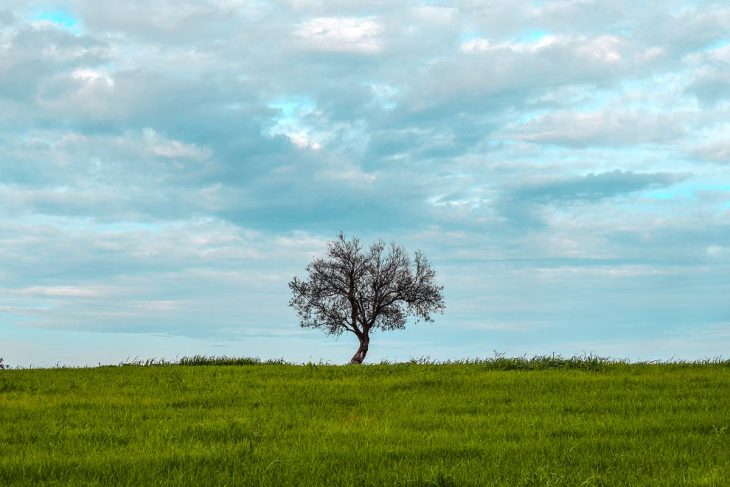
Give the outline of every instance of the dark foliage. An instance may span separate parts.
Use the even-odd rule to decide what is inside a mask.
[[[368,249],[364,249],[357,238],[347,239],[341,233],[338,239],[328,244],[326,257],[316,259],[307,266],[308,279],[304,280],[294,277],[289,286],[293,294],[290,304],[297,311],[302,327],[320,328],[331,334],[338,335],[345,331],[353,332],[360,340],[360,348],[352,359],[352,363],[362,363],[368,350],[370,331],[375,330],[389,330],[405,328],[409,316],[432,322],[431,314],[444,311],[442,288],[435,283],[435,273],[424,255],[419,251],[411,258],[403,248],[393,243],[387,245],[380,240],[372,244]]]

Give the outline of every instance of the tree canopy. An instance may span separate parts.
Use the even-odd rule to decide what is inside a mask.
[[[369,347],[370,331],[404,329],[409,317],[413,316],[417,320],[432,321],[432,314],[445,310],[442,294],[443,287],[436,284],[435,273],[426,257],[418,250],[412,259],[404,249],[394,243],[387,244],[380,239],[365,250],[358,239],[353,237],[349,240],[341,233],[336,240],[328,243],[326,257],[314,259],[307,267],[308,278],[304,281],[295,276],[289,285],[293,295],[289,304],[297,311],[301,326],[307,328],[321,328],[329,334],[338,335],[347,330],[357,336],[360,346],[350,362],[360,364],[365,358]]]

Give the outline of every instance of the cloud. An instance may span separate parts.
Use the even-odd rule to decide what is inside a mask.
[[[687,88],[689,92],[695,95],[700,102],[707,105],[712,105],[720,102],[726,99],[730,98],[730,74],[728,74],[728,66],[730,63],[725,63],[724,66],[710,67],[702,69]]]
[[[715,140],[707,143],[696,148],[693,153],[697,158],[720,163],[730,163],[730,141],[724,138],[719,140]]]
[[[200,39],[213,38],[220,35],[229,36],[238,28],[237,22],[244,22],[259,17],[262,11],[267,9],[264,3],[232,0],[230,1],[158,0],[152,9],[147,2],[137,0],[123,1],[115,0],[103,5],[89,1],[76,2],[75,12],[82,21],[87,29],[113,33],[128,39],[137,39],[147,41],[190,45]]]
[[[652,20],[652,28],[635,32],[639,37],[655,44],[665,46],[671,52],[680,57],[697,50],[705,48],[719,39],[726,37],[730,23],[730,7],[702,2],[682,9],[676,13],[671,13],[667,11],[658,12],[647,8],[643,13],[641,20],[649,21],[649,16],[653,16]]]
[[[566,225],[555,221],[551,212],[558,207],[562,212],[574,207],[585,209],[585,205],[595,205],[611,198],[629,198],[633,194],[646,190],[667,187],[687,179],[689,175],[665,173],[636,173],[628,171],[615,170],[602,173],[592,173],[582,176],[566,178],[545,178],[531,182],[523,182],[510,190],[505,191],[494,203],[499,215],[511,226],[527,230],[545,230],[552,225]],[[556,239],[555,244],[561,245],[560,240]]]
[[[57,28],[53,25],[42,24],[37,26],[29,25],[13,26],[3,32],[4,42],[0,44],[0,55],[3,59],[0,69],[0,95],[18,97],[25,100],[31,100],[44,81],[75,69],[98,65],[108,60],[107,43],[88,35],[77,35],[64,29]]]
[[[675,140],[683,134],[682,116],[669,113],[651,113],[613,109],[597,112],[555,112],[537,117],[516,128],[516,136],[523,140],[540,143],[548,143],[579,147],[594,145],[610,146],[668,142]]]
[[[703,130],[692,143],[688,151],[688,155],[701,161],[724,164],[730,162],[730,144],[729,140],[730,132],[730,126],[726,123],[722,123]]]
[[[47,287],[36,287],[38,286],[19,290],[18,293],[22,295],[49,297],[57,297],[88,298],[99,296],[101,292],[99,289],[79,287],[65,287],[61,286]]]
[[[34,25],[42,25],[46,23],[66,29],[77,34],[80,30],[78,20],[70,12],[60,9],[54,10],[38,10],[34,16]]]
[[[511,193],[513,198],[525,201],[545,203],[563,201],[589,201],[622,195],[652,188],[665,187],[686,179],[687,175],[681,175],[665,173],[635,173],[628,171],[615,170],[610,172],[596,174],[592,173],[584,176],[544,182],[525,186]]]
[[[487,39],[481,38],[471,39],[462,43],[460,47],[462,51],[469,53],[487,52],[492,51],[505,50],[512,51],[516,53],[535,53],[543,50],[551,46],[566,41],[551,35],[547,35],[527,42],[522,41],[514,42],[492,43]]]
[[[88,84],[92,84],[101,83],[112,89],[114,85],[114,80],[106,72],[90,69],[84,69],[80,68],[75,70],[71,73],[71,77],[75,79],[80,80]]]
[[[144,130],[144,138],[148,145],[148,149],[153,155],[168,159],[188,159],[198,161],[203,161],[211,157],[212,151],[206,148],[201,148],[193,144],[187,144],[177,140],[165,139],[152,129],[148,128]]]
[[[14,24],[17,20],[16,16],[12,11],[4,9],[5,10],[0,10],[0,26],[9,26]]]
[[[325,51],[340,52],[371,53],[378,52],[382,47],[380,37],[383,28],[375,19],[365,18],[343,17],[320,17],[303,22],[295,29],[294,34],[303,40],[312,48]]]

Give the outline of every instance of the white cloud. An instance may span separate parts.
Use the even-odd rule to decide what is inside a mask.
[[[18,291],[18,294],[22,295],[65,298],[93,298],[102,296],[106,294],[108,290],[97,287],[62,286],[36,286]]]
[[[602,62],[615,63],[622,61],[621,51],[625,49],[627,42],[620,37],[611,35],[606,35],[589,39],[579,48],[578,52],[582,55]]]
[[[721,163],[730,163],[730,140],[726,138],[711,141],[697,147],[693,152],[695,156],[705,160]]]
[[[378,22],[370,18],[346,17],[320,17],[302,23],[295,29],[294,34],[305,41],[309,47],[323,51],[344,52],[374,53],[379,51],[382,47],[382,40],[381,36],[383,29]]]
[[[713,61],[728,64],[730,64],[730,41],[726,41],[727,43],[713,48],[708,51],[706,55]]]
[[[314,150],[318,150],[322,148],[321,143],[316,140],[312,134],[305,131],[294,131],[286,134],[289,139],[291,140],[294,145],[300,148],[310,148]]]
[[[396,108],[397,104],[397,98],[400,92],[400,89],[394,86],[389,85],[386,83],[370,83],[369,86],[373,96],[373,102],[377,104],[385,110],[392,110]]]
[[[550,35],[546,35],[537,40],[530,42],[506,42],[494,43],[484,38],[477,38],[465,41],[460,45],[461,50],[468,53],[484,52],[500,50],[505,50],[512,51],[516,53],[535,53],[554,45],[562,43],[566,43],[566,39]]]
[[[460,47],[462,51],[467,52],[471,52],[488,51],[497,47],[488,41],[490,40],[483,38],[476,38],[463,42]]]
[[[149,128],[145,128],[143,134],[149,151],[154,155],[168,159],[188,159],[198,161],[203,161],[207,159],[212,155],[212,151],[208,148],[202,148],[194,144],[189,144],[176,140],[163,137],[154,130]]]
[[[71,75],[72,79],[80,80],[88,84],[102,83],[109,88],[113,88],[115,84],[114,79],[109,74],[104,71],[86,68],[80,68],[73,71]]]
[[[458,12],[456,8],[437,5],[422,5],[414,9],[415,15],[420,19],[428,23],[445,25],[453,22]]]
[[[624,37],[615,35],[587,36],[553,35],[545,34],[534,40],[520,41],[495,42],[485,38],[475,38],[462,42],[460,47],[463,52],[470,53],[482,53],[498,51],[504,51],[519,54],[538,54],[549,49],[566,57],[590,63],[610,64],[618,64],[624,62],[643,62],[652,61],[658,58],[665,52],[663,48],[655,46],[639,46]]]
[[[708,256],[713,257],[722,257],[730,255],[730,246],[709,245],[706,250]]]
[[[562,144],[570,146],[610,145],[627,145],[657,142],[673,142],[684,133],[683,115],[660,112],[652,113],[612,108],[600,111],[557,111],[537,117],[521,125],[514,126],[513,132],[518,138],[526,141]]]
[[[694,143],[689,150],[690,155],[702,160],[712,162],[725,164],[730,162],[730,125],[723,120],[723,123],[706,127],[697,138],[699,142]],[[727,117],[724,111],[720,111],[717,115],[723,118]]]
[[[330,181],[338,181],[361,187],[371,184],[377,180],[377,176],[374,174],[367,173],[355,167],[349,168],[344,167],[340,167],[330,170],[320,171],[319,176]]]

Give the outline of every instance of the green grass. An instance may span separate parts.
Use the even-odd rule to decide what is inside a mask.
[[[361,366],[298,365],[243,359],[192,357],[170,365],[0,371],[0,485],[423,485],[730,485],[730,363],[627,364],[588,357],[567,360],[541,356],[533,360],[500,358],[469,363],[434,364],[427,361]]]

